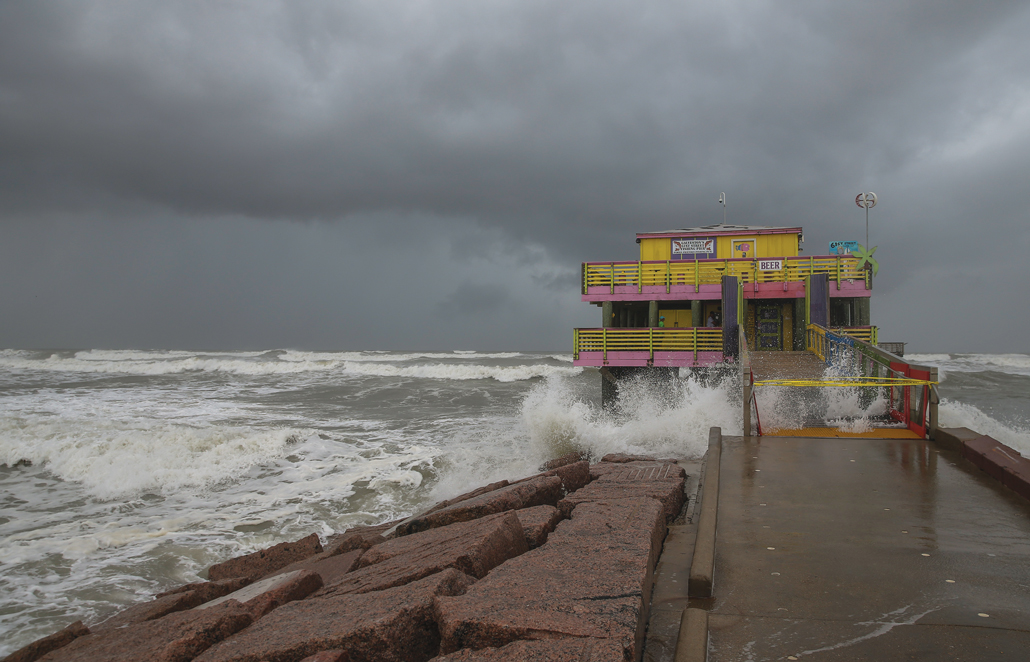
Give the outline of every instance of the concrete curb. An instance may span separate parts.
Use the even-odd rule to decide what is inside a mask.
[[[698,522],[698,527],[688,584],[688,597],[700,598],[711,597],[713,592],[714,578],[715,553],[722,441],[721,428],[714,427],[710,429],[709,447],[702,490],[701,511]]]
[[[702,609],[694,608],[687,608],[683,610],[674,660],[676,662],[706,662],[708,650],[708,612]]]

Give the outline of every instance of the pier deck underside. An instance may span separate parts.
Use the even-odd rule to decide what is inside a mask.
[[[709,608],[710,660],[785,660],[927,659],[1024,660],[1030,647],[1030,506],[951,451],[942,450],[925,440],[879,439],[824,439],[777,437],[725,437],[723,449],[714,597]]]

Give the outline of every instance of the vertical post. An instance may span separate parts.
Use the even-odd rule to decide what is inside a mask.
[[[694,360],[695,364],[697,363],[698,351],[698,330],[696,326],[693,329],[693,344]]]
[[[930,438],[934,438],[938,427],[938,410],[939,398],[936,385],[930,385],[928,388],[928,408],[929,418],[928,433]],[[932,383],[938,381],[938,367],[931,367],[929,379]]]
[[[699,292],[699,261],[695,256],[694,265],[694,269],[695,293]]]
[[[637,276],[638,284],[638,293],[642,293],[642,261],[638,261],[638,272]]]
[[[654,359],[654,341],[653,335],[654,329],[649,327],[649,356],[652,363]]]
[[[602,327],[602,342],[603,358],[603,362],[607,363],[607,345],[606,341],[607,337],[607,329]]]
[[[722,331],[723,337],[723,350],[724,356],[731,356],[735,357],[739,354],[738,335],[739,320],[738,315],[739,308],[737,299],[739,290],[736,277],[731,276],[722,276],[722,299],[723,321]]]
[[[691,307],[692,327],[699,327],[704,325],[702,301],[698,300],[691,300]]]
[[[671,289],[671,261],[667,261],[666,266],[666,294],[670,293]]]
[[[751,435],[751,404],[752,388],[750,378],[750,360],[740,360],[741,370],[743,404],[742,435],[746,437]],[[739,345],[742,349],[741,354],[742,358],[749,353],[743,348],[746,348],[746,336],[742,327],[738,327],[739,339]]]
[[[575,327],[574,332],[574,360],[579,360],[579,329]]]
[[[588,289],[587,276],[588,268],[586,263],[582,263],[581,268],[582,294],[588,294]]]
[[[658,301],[649,301],[648,308],[648,327],[658,327]]]
[[[839,291],[841,288],[841,257],[838,255],[836,259],[836,272],[837,290]]]
[[[614,294],[615,278],[615,272],[614,263],[610,263],[610,293]]]
[[[613,303],[612,301],[604,301],[602,304],[602,327],[609,327],[613,326],[613,320],[614,316]]]

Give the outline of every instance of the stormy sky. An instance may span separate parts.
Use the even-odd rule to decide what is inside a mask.
[[[718,193],[726,191],[728,223],[804,226],[806,254],[826,254],[829,240],[864,240],[865,218],[854,195],[875,190],[881,202],[871,213],[871,244],[880,247],[872,315],[883,340],[908,341],[910,351],[1027,352],[1030,260],[1030,5],[1024,1],[977,3],[934,0],[652,2],[446,0],[139,2],[0,0],[0,347],[570,350],[573,326],[599,326],[599,310],[578,300],[580,261],[637,259],[633,233],[715,223],[723,218]]]

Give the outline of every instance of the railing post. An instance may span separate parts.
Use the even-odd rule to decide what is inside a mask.
[[[582,291],[584,295],[588,293],[587,272],[588,268],[587,263],[583,263],[581,269]]]
[[[694,360],[695,364],[697,363],[698,353],[698,338],[697,336],[698,332],[697,327],[693,327],[693,344]]]
[[[642,261],[638,261],[638,293],[642,293]]]
[[[602,327],[602,344],[603,358],[603,362],[607,363],[607,345],[606,341],[607,329]]]
[[[649,352],[650,360],[653,362],[654,359],[653,334],[654,329],[649,327]]]
[[[667,261],[666,266],[666,294],[670,293],[671,289],[671,261]]]
[[[836,259],[836,272],[837,290],[839,291],[841,288],[841,257],[838,255]]]
[[[615,272],[614,263],[610,263],[610,292],[614,295],[615,277]]]
[[[579,337],[578,328],[574,328],[574,360],[579,360]]]
[[[929,418],[928,434],[931,439],[935,437],[938,425],[938,408],[939,398],[936,385],[929,385],[927,394]],[[938,381],[938,367],[931,367],[929,380],[932,382]]]
[[[694,265],[695,269],[694,271],[695,289],[695,293],[699,292],[699,263],[697,258],[695,256]]]

